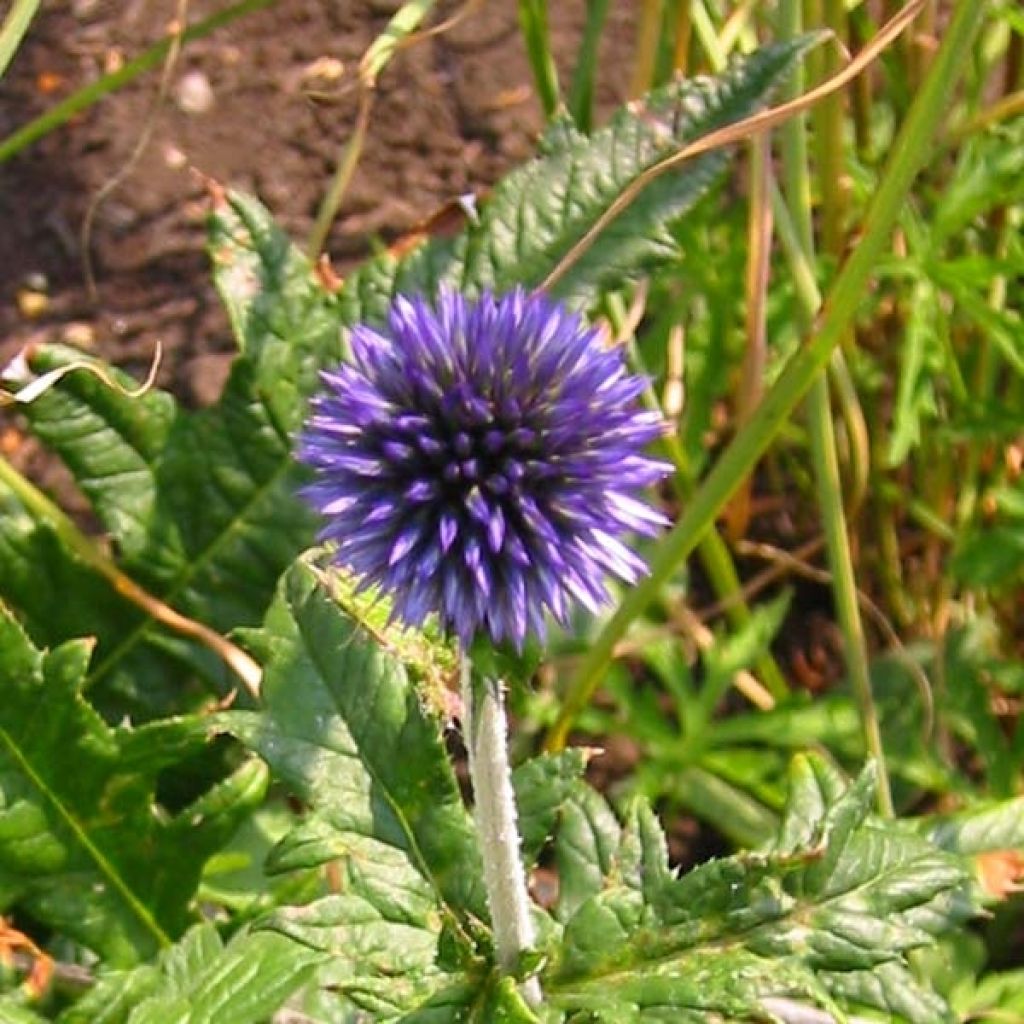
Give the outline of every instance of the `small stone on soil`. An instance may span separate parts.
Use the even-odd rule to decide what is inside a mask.
[[[94,348],[96,343],[95,330],[91,324],[80,322],[71,322],[66,325],[61,334],[61,340],[66,344],[79,349],[90,350]]]
[[[164,148],[163,155],[165,163],[170,169],[179,170],[185,167],[188,161],[186,154],[180,149],[172,144],[167,144]]]
[[[186,73],[178,82],[175,91],[175,98],[178,106],[184,113],[196,115],[206,113],[213,107],[215,100],[213,90],[208,78],[203,72],[197,70]]]

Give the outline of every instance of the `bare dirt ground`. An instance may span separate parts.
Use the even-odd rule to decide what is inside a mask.
[[[66,340],[95,350],[134,371],[144,372],[159,337],[165,351],[158,381],[192,405],[215,399],[229,363],[232,343],[210,281],[203,246],[206,197],[198,172],[261,197],[296,241],[307,237],[321,196],[353,126],[358,98],[352,87],[359,58],[399,5],[393,0],[279,0],[184,48],[158,105],[159,69],[117,91],[0,168],[0,361],[32,340]],[[489,0],[445,32],[424,39],[398,53],[379,82],[365,151],[330,237],[330,255],[342,270],[366,255],[374,241],[391,241],[454,196],[486,189],[502,172],[531,155],[541,120],[512,0]],[[55,0],[45,5],[0,87],[0,136],[4,136],[59,100],[137,55],[163,35],[183,0]],[[605,112],[622,101],[634,44],[634,3],[614,4],[606,31],[598,105]],[[151,118],[150,142],[118,188],[97,209],[89,246],[99,290],[94,300],[85,288],[81,229],[90,201],[129,161]],[[583,23],[584,3],[553,4],[552,38],[564,70],[571,68]],[[187,0],[189,24],[225,7],[226,0]],[[438,21],[454,13],[461,4],[439,4]]]

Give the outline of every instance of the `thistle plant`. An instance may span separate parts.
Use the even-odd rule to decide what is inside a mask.
[[[1006,308],[1020,203],[1012,135],[983,137],[957,167],[943,155],[924,191],[910,191],[930,146],[1009,115],[1011,103],[941,129],[950,84],[967,72],[966,105],[991,93],[989,56],[1001,47],[1019,72],[1019,28],[997,6],[957,0],[935,51],[915,69],[916,99],[904,119],[900,98],[864,124],[903,122],[887,167],[863,167],[848,212],[850,250],[836,276],[804,260],[824,299],[800,347],[772,335],[793,305],[789,274],[758,277],[773,314],[768,335],[775,382],[723,452],[703,452],[706,429],[729,392],[747,216],[733,189],[715,192],[728,163],[722,136],[767,128],[763,109],[819,34],[748,47],[775,30],[772,4],[729,21],[745,54],[713,77],[666,81],[591,133],[585,75],[547,131],[537,157],[505,176],[462,231],[379,254],[340,281],[316,269],[255,199],[218,189],[211,218],[212,269],[240,349],[220,400],[194,411],[157,389],[136,397],[126,374],[66,347],[39,342],[0,377],[0,402],[67,467],[109,542],[99,544],[10,463],[0,458],[0,943],[13,957],[0,976],[0,1021],[22,1024],[277,1024],[692,1024],[874,1020],[903,1024],[1014,1019],[1024,1012],[1021,970],[980,967],[982,945],[1004,966],[1017,906],[965,937],[964,921],[1010,892],[1024,842],[1021,733],[991,698],[1019,690],[1018,663],[989,648],[983,629],[957,630],[935,655],[937,744],[918,729],[917,708],[877,658],[891,706],[880,706],[897,809],[943,807],[944,814],[875,815],[880,764],[861,761],[856,715],[843,692],[775,698],[775,708],[747,712],[723,694],[771,640],[784,603],[757,603],[693,652],[682,566],[769,444],[784,456],[771,475],[787,476],[801,433],[781,428],[854,323],[890,330],[905,285],[884,250],[897,222],[911,254],[914,297],[895,415],[904,455],[922,425],[942,423],[979,440],[967,473],[980,503],[992,430],[1020,432],[1013,418],[976,422],[993,388],[1019,399]],[[510,766],[504,684],[548,628],[553,701],[524,701],[524,733],[552,724],[547,751]],[[650,546],[650,573],[630,543],[666,525],[650,496],[666,467],[645,453],[663,427],[654,409],[661,384],[686,384],[679,436],[666,437],[681,516]],[[590,738],[623,731],[637,743],[640,785],[601,792],[586,781],[587,752],[554,743],[575,724]],[[738,848],[681,872],[648,798],[672,815],[691,810]],[[648,306],[628,355],[654,375],[646,382],[577,310],[619,316],[628,284],[644,276]],[[471,813],[453,766],[435,687],[457,676],[473,797]],[[969,589],[944,576],[940,593],[999,608],[986,559]],[[596,613],[569,677],[556,623],[573,633],[575,605]],[[744,598],[724,540],[707,576],[723,601]],[[978,167],[991,164],[1006,181],[996,204],[979,205]],[[965,314],[1000,327],[976,361]],[[543,4],[519,4],[532,46],[544,45]],[[999,501],[1019,519],[1020,482],[1009,461]],[[928,488],[906,508],[942,538]],[[857,38],[895,38],[855,4]],[[692,38],[706,48],[723,5],[709,5]],[[988,229],[1001,235],[991,284],[982,271]],[[948,392],[921,344],[955,367]],[[531,903],[525,880],[538,868],[548,883]],[[797,212],[780,205],[779,239],[785,242]],[[403,4],[404,32],[431,5]],[[969,756],[946,765],[940,750],[961,744]],[[232,703],[233,671],[248,689]],[[909,0],[898,25],[926,5]],[[588,5],[591,29],[607,4]]]
[[[623,540],[629,532],[651,534],[667,520],[634,492],[661,479],[669,466],[643,454],[660,429],[660,416],[636,406],[647,381],[627,372],[622,350],[605,345],[601,331],[546,296],[517,288],[500,298],[486,292],[474,302],[454,290],[442,290],[435,305],[422,298],[396,298],[382,331],[361,323],[352,330],[352,361],[323,375],[326,391],[312,400],[312,412],[300,445],[300,456],[317,474],[304,494],[326,520],[320,540],[335,542],[336,561],[360,577],[359,589],[375,585],[392,599],[393,614],[416,627],[433,613],[463,647],[463,722],[491,915],[501,967],[511,972],[533,940],[511,782],[501,681],[486,679],[475,689],[468,652],[482,640],[522,648],[528,636],[544,637],[546,612],[565,625],[574,601],[596,612],[607,599],[606,575],[634,583],[646,568]],[[540,991],[532,984],[524,991],[536,1003]]]

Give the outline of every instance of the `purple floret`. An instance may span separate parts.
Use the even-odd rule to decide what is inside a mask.
[[[409,625],[420,625],[431,612],[467,647],[479,632],[521,649],[528,634],[544,635],[546,611],[564,624],[574,600],[595,612],[608,598],[604,582],[609,573],[633,583],[647,570],[642,560],[622,542],[625,533],[653,534],[666,520],[633,494],[663,477],[668,467],[643,453],[662,428],[659,417],[636,406],[646,382],[627,372],[621,350],[604,347],[598,330],[547,297],[518,289],[499,298],[486,294],[476,301],[444,289],[434,305],[421,298],[396,298],[383,332],[361,324],[352,331],[352,362],[322,375],[326,390],[314,399],[298,456],[315,470],[315,480],[303,493],[327,521],[320,538],[337,543],[336,561],[391,596],[395,613]]]

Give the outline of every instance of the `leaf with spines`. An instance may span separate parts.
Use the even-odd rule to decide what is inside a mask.
[[[272,872],[311,868],[331,861],[336,891],[299,907],[283,907],[264,918],[260,924],[331,956],[331,967],[320,973],[318,983],[378,1021],[534,1020],[512,988],[496,979],[479,950],[489,943],[483,923],[487,918],[474,829],[461,797],[443,744],[439,720],[429,712],[411,682],[411,673],[427,681],[452,655],[425,635],[375,621],[381,610],[360,607],[347,592],[345,581],[299,560],[283,578],[262,630],[248,632],[245,639],[264,662],[263,712],[225,712],[213,720],[264,757],[280,779],[311,807],[307,816],[272,852],[268,866]],[[542,778],[573,777],[582,767],[581,755],[565,755],[519,777],[540,837],[548,831],[551,811],[533,790]],[[454,963],[472,966],[469,977],[450,970]]]
[[[266,770],[255,759],[241,766],[233,777],[172,817],[157,807],[154,794],[158,773],[205,746],[209,729],[201,718],[171,719],[137,729],[108,727],[80,693],[92,646],[88,641],[73,641],[46,653],[36,650],[10,614],[0,605],[0,814],[0,901],[5,908],[16,902],[39,920],[101,953],[110,964],[131,963],[163,946],[184,929],[202,864],[261,798],[266,784]]]
[[[527,870],[533,866],[544,845],[553,835],[561,813],[576,791],[588,759],[588,752],[579,748],[571,748],[556,754],[540,756],[527,761],[513,772],[512,780],[517,806],[522,856]]]
[[[220,631],[259,622],[279,575],[313,537],[316,520],[295,495],[304,476],[291,457],[293,439],[319,367],[341,358],[341,339],[331,297],[319,286],[307,262],[258,204],[239,196],[218,205],[212,217],[211,244],[216,280],[230,312],[242,352],[217,403],[194,413],[176,407],[169,395],[153,391],[139,399],[113,390],[91,374],[75,371],[22,410],[30,426],[64,460],[117,547],[120,569],[174,608]],[[0,595],[30,619],[32,635],[42,643],[56,643],[89,632],[101,641],[92,684],[115,673],[125,661],[135,673],[153,662],[135,659],[139,651],[170,647],[148,618],[116,595],[101,596],[110,585],[82,567],[71,550],[47,537],[48,525],[12,495],[20,516],[15,524],[0,516]],[[33,549],[45,544],[55,575],[84,578],[82,584],[45,604],[29,583]],[[32,372],[41,374],[83,357],[61,346],[39,346],[27,361]],[[95,590],[100,600],[78,600],[75,590]],[[185,658],[188,669],[205,668],[201,658]],[[108,367],[104,370],[126,387],[129,379]],[[161,673],[171,674],[160,651]]]
[[[442,280],[473,293],[487,287],[501,292],[517,284],[538,287],[583,236],[597,225],[619,197],[657,163],[700,136],[751,115],[761,108],[801,55],[822,37],[807,36],[761,49],[738,59],[719,77],[688,79],[665,86],[617,113],[605,127],[586,137],[563,121],[550,130],[539,156],[508,175],[496,188],[477,219],[458,238],[432,241],[400,263],[388,256],[372,262],[351,276],[338,297],[346,320],[352,321],[356,309],[379,320],[395,292],[433,294]],[[553,288],[553,294],[586,308],[604,290],[675,259],[678,251],[669,227],[691,209],[718,178],[727,160],[724,150],[701,156],[655,179],[614,218]]]
[[[307,947],[272,932],[239,932],[226,946],[211,923],[192,928],[179,943],[163,952],[156,965],[146,965],[129,972],[109,972],[101,975],[95,988],[58,1018],[59,1024],[263,1024],[325,959]]]
[[[926,817],[917,822],[919,830],[939,848],[967,856],[1002,850],[1024,850],[1024,796],[998,803],[982,803],[955,814]]]
[[[315,809],[319,839],[328,839],[332,829],[342,848],[361,837],[378,841],[402,852],[431,887],[439,904],[458,918],[466,913],[485,917],[479,862],[473,831],[444,748],[439,721],[428,714],[410,683],[406,666],[355,619],[325,590],[320,572],[300,561],[284,576],[262,630],[247,637],[265,664],[263,713],[238,712],[221,715],[219,723],[261,755],[284,781]]]
[[[835,1010],[835,1001],[895,1009],[913,1024],[950,1019],[944,1001],[912,975],[905,955],[959,924],[973,909],[966,892],[964,864],[898,823],[883,823],[869,816],[874,782],[871,770],[850,787],[823,759],[800,757],[795,761],[790,805],[774,848],[706,863],[678,878],[670,871],[658,823],[642,807],[635,810],[614,855],[605,855],[604,884],[567,917],[563,939],[541,981],[552,1003],[573,1018],[615,1021],[705,1021],[712,1013],[737,1021],[768,1020],[772,999],[793,1000]]]
[[[613,874],[622,835],[621,828],[607,800],[588,785],[579,783],[561,809],[559,826],[554,838],[554,853],[560,881],[558,903],[555,910],[556,917],[563,921],[568,920],[587,899],[601,892]]]

